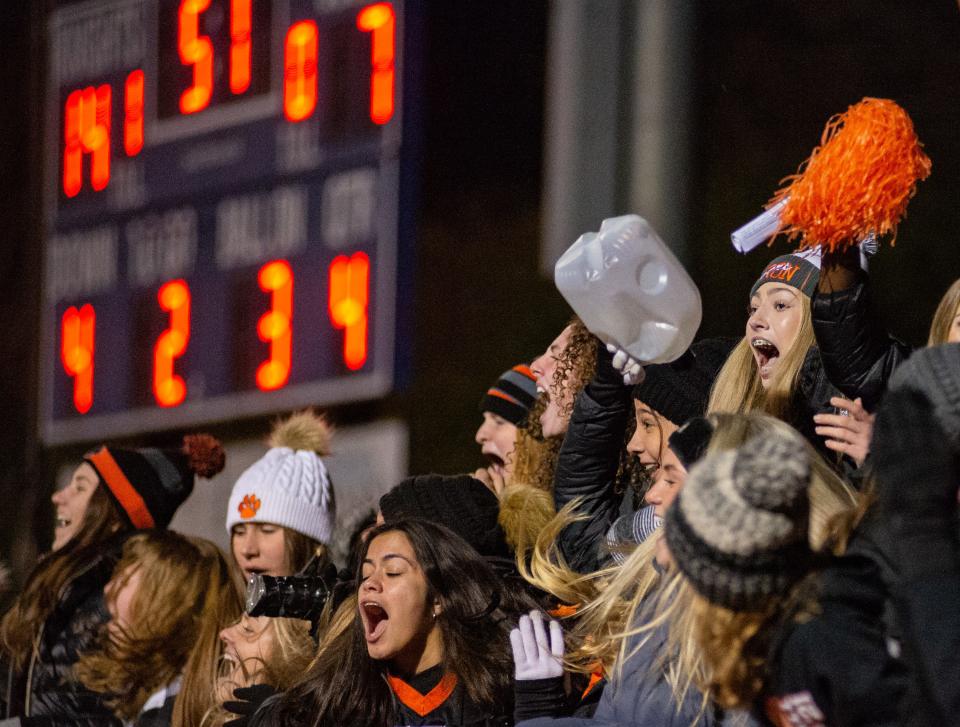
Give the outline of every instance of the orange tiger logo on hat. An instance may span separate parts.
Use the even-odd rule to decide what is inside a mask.
[[[238,510],[241,518],[248,519],[255,516],[261,505],[261,501],[253,494],[247,494],[238,506]]]

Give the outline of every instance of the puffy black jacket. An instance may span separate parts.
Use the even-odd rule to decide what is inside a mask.
[[[812,320],[817,345],[810,349],[801,368],[789,423],[804,435],[826,459],[840,469],[853,469],[853,461],[841,459],[837,453],[826,448],[824,441],[815,431],[814,414],[836,412],[830,403],[831,396],[843,396],[851,400],[861,397],[865,410],[875,411],[894,369],[909,356],[910,348],[886,332],[873,313],[867,281],[863,278],[852,287],[835,293],[815,293],[812,302]]]
[[[615,485],[627,423],[634,414],[632,388],[624,385],[620,376],[612,367],[609,355],[601,345],[598,355],[597,373],[576,399],[568,428],[559,455],[554,480],[554,500],[557,511],[577,497],[582,500],[576,512],[588,518],[565,527],[558,539],[558,546],[568,565],[576,572],[585,573],[599,569],[604,558],[601,548],[610,526],[620,513],[624,497]]]
[[[873,312],[869,286],[863,276],[860,281],[850,288],[830,294],[816,293],[812,301],[812,319],[824,376],[849,399],[862,398],[864,407],[869,411],[875,411],[893,371],[910,353],[910,348],[901,341],[889,335]]]
[[[37,648],[24,673],[16,681],[16,692],[8,702],[12,709],[10,716],[20,716],[23,727],[59,727],[68,725],[82,727],[119,727],[121,723],[104,704],[101,697],[72,679],[71,672],[81,653],[93,646],[100,627],[110,619],[104,600],[103,589],[110,578],[119,556],[125,536],[118,536],[105,543],[85,568],[65,586],[55,610],[46,621],[38,639]]]

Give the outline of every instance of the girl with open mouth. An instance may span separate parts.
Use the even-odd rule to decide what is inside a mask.
[[[52,496],[56,517],[51,552],[41,558],[13,606],[4,615],[0,629],[0,647],[12,666],[7,717],[33,717],[65,724],[116,721],[105,699],[79,683],[73,671],[80,651],[91,645],[105,620],[104,589],[125,541],[136,531],[166,528],[176,511],[192,492],[195,476],[210,478],[222,470],[226,458],[222,447],[214,437],[202,434],[185,436],[180,449],[123,449],[106,444],[87,453],[66,486]]]
[[[444,526],[409,518],[379,526],[371,532],[362,552],[352,622],[321,649],[302,681],[256,714],[251,725],[322,724],[367,725],[374,727],[437,724],[462,725],[501,724],[497,720],[513,714],[513,667],[508,638],[514,599],[493,571],[470,545]]]
[[[480,410],[483,420],[475,435],[475,439],[488,463],[487,467],[478,470],[476,476],[494,487],[509,483],[514,467],[514,451],[517,439],[518,427],[523,426],[537,395],[535,378],[529,367],[520,363],[502,374],[487,391],[480,403]]]
[[[847,251],[821,257],[819,250],[807,250],[777,257],[767,265],[750,291],[745,334],[720,371],[711,394],[708,411],[740,413],[763,412],[785,420],[803,434],[821,454],[838,466],[860,464],[852,453],[869,442],[871,428],[866,413],[874,410],[894,369],[903,361],[910,349],[886,333],[873,314],[867,275],[861,268],[859,248],[854,244]]]

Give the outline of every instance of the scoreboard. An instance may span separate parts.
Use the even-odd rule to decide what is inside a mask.
[[[47,19],[49,62],[45,100],[45,238],[41,365],[41,435],[49,444],[93,440],[295,408],[380,397],[392,389],[395,345],[401,154],[403,148],[404,2],[341,0],[88,0],[56,6]]]

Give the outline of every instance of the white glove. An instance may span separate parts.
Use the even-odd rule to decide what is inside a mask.
[[[534,609],[529,616],[524,615],[520,618],[518,627],[511,630],[510,638],[515,666],[515,679],[520,680],[529,680],[559,677],[563,675],[562,658],[564,654],[564,644],[562,628],[558,622],[551,619],[549,623],[550,636],[548,645],[543,613]]]
[[[644,380],[645,372],[641,363],[632,357],[624,350],[613,344],[607,344],[607,350],[613,355],[612,366],[622,374],[623,378],[624,384],[632,386],[638,384]]]

